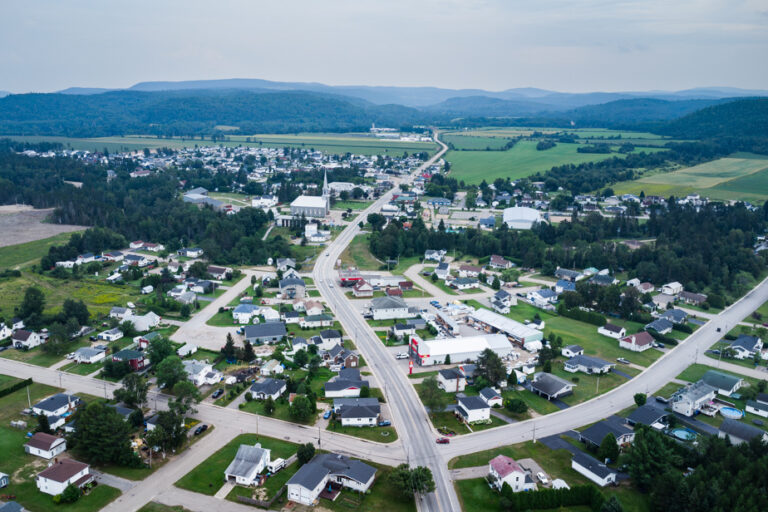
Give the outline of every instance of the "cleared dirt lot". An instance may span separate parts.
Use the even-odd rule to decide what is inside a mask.
[[[8,246],[48,238],[58,234],[86,229],[84,226],[52,224],[43,222],[53,210],[49,209],[36,210],[29,206],[21,205],[6,205],[0,207],[0,231],[3,235],[0,239],[0,247]]]

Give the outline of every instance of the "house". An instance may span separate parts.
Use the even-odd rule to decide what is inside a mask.
[[[659,318],[644,326],[645,330],[653,330],[662,335],[669,333],[673,329],[673,325],[669,320]]]
[[[286,311],[281,314],[281,319],[287,324],[299,324],[301,318],[299,313],[295,311]]]
[[[578,355],[584,355],[584,350],[581,346],[577,345],[570,345],[565,347],[561,350],[561,354],[565,357],[572,358]]]
[[[122,307],[115,306],[110,309],[109,318],[115,318],[121,321],[127,320],[131,317],[133,313],[131,309]]]
[[[541,288],[543,289],[533,291],[528,293],[526,297],[532,304],[538,307],[543,308],[557,301],[557,293],[551,289],[545,288]]]
[[[572,292],[576,290],[576,287],[574,282],[566,280],[558,280],[555,285],[555,291],[558,295],[567,292]]]
[[[490,267],[496,269],[508,269],[513,267],[514,265],[512,262],[506,259],[499,255],[490,255],[489,264]]]
[[[323,343],[321,348],[328,350],[327,346],[328,347],[332,348],[332,347],[341,345],[342,341],[342,337],[341,332],[335,329],[327,329],[320,332],[320,336]]]
[[[620,282],[612,276],[608,274],[597,273],[593,275],[589,280],[590,283],[605,287],[605,286],[609,286],[614,285]]]
[[[377,403],[375,406],[356,405],[342,406],[338,414],[341,422],[342,426],[364,426],[375,427],[379,421],[380,413],[380,407]]]
[[[502,302],[493,298],[491,300],[491,305],[494,311],[499,314],[505,315],[510,313],[511,309],[509,305]]]
[[[124,259],[125,263],[130,266],[135,266],[141,268],[148,266],[150,264],[150,260],[146,256],[142,255],[131,254],[127,254]]]
[[[30,438],[24,446],[25,453],[49,460],[63,453],[66,449],[66,442],[64,438],[41,432],[37,432]]]
[[[364,280],[359,280],[353,287],[353,294],[356,298],[373,297],[373,287],[369,283]]]
[[[387,287],[384,293],[388,296],[403,297],[403,290],[399,288],[393,288]]]
[[[231,268],[227,267],[211,266],[207,266],[207,273],[215,279],[219,280],[223,280],[227,278],[227,275],[231,275],[233,271]]]
[[[611,363],[595,357],[580,354],[571,358],[564,363],[564,370],[572,373],[581,372],[589,374],[605,374],[610,372],[615,365]]]
[[[639,283],[636,287],[639,292],[643,294],[655,292],[655,288],[653,284],[648,282],[641,282],[643,283]]]
[[[599,447],[603,440],[608,434],[612,434],[616,440],[619,447],[634,442],[635,432],[624,424],[624,419],[617,416],[613,416],[607,420],[602,420],[592,425],[583,431],[579,433],[579,440],[589,446],[594,447]]]
[[[147,285],[141,288],[141,293],[142,295],[146,295],[150,294],[154,291],[154,287],[151,285]]]
[[[129,320],[133,323],[136,330],[140,332],[146,332],[156,327],[160,324],[161,317],[155,313],[150,311],[143,315],[135,315],[130,317]]]
[[[742,334],[730,343],[729,348],[733,351],[735,359],[748,359],[753,357],[758,353],[759,353],[763,346],[761,339],[755,336],[751,336]]]
[[[490,420],[490,405],[478,396],[458,396],[457,399],[458,404],[455,411],[457,416],[463,421],[468,424]]]
[[[244,331],[245,340],[252,344],[272,343],[280,341],[285,337],[287,331],[284,323],[280,322],[269,322],[261,324],[245,326]]]
[[[681,291],[678,296],[678,299],[687,304],[698,306],[702,305],[707,299],[707,295],[703,294],[690,292],[686,291]]]
[[[160,252],[164,250],[166,250],[165,249],[164,245],[147,242],[143,244],[143,249],[152,252]]]
[[[335,487],[345,487],[363,493],[367,492],[373,483],[377,471],[374,467],[339,454],[329,453],[316,455],[311,461],[303,465],[287,482],[287,499],[303,505],[309,506],[313,505],[324,490]]]
[[[669,282],[671,283],[664,284],[661,288],[661,293],[669,295],[675,296],[679,294],[683,291],[683,285],[678,282]]]
[[[441,262],[435,269],[435,274],[438,279],[445,280],[450,274],[450,265],[446,262]]]
[[[316,315],[309,315],[305,317],[300,318],[299,322],[300,328],[308,328],[329,327],[333,325],[334,320],[332,316],[325,314],[320,314]]]
[[[117,327],[116,327],[103,332],[102,332],[97,335],[97,339],[110,342],[116,341],[122,338],[125,334]]]
[[[32,407],[32,410],[35,415],[45,415],[49,417],[59,417],[74,410],[80,404],[80,398],[74,395],[70,395],[63,393],[58,393],[39,402]]]
[[[623,327],[615,325],[607,322],[604,326],[598,327],[597,332],[602,335],[610,337],[616,339],[620,339],[626,335],[626,329]]]
[[[105,350],[95,348],[87,347],[82,347],[77,349],[74,353],[73,360],[78,363],[92,364],[104,359],[106,354]]]
[[[280,292],[284,297],[292,299],[297,298],[304,298],[306,290],[306,285],[301,278],[290,276],[279,281],[279,288]]]
[[[258,315],[260,307],[252,304],[238,304],[232,311],[232,316],[234,321],[240,324],[250,324],[254,317]]]
[[[459,268],[459,277],[464,278],[477,278],[483,270],[481,266],[465,265],[461,265]]]
[[[339,375],[335,377],[331,380],[325,383],[324,387],[325,391],[325,397],[330,398],[359,397],[360,393],[362,387],[369,387],[369,382],[361,379],[360,372],[358,369],[344,369],[339,372]]]
[[[514,296],[508,292],[504,290],[498,290],[493,296],[493,300],[497,301],[501,303],[506,306],[516,305],[517,302]]]
[[[102,259],[106,261],[113,262],[119,262],[124,260],[125,256],[122,252],[118,251],[109,251],[111,252],[102,253]]]
[[[260,442],[252,446],[248,445],[240,445],[234,458],[225,471],[225,480],[239,485],[250,486],[256,485],[260,474],[267,466],[270,462],[271,456],[271,450],[262,448]]]
[[[725,419],[718,429],[718,437],[722,439],[728,438],[732,444],[737,445],[742,443],[751,441],[752,439],[759,438],[764,442],[768,441],[768,433],[761,429],[740,421],[731,419]]]
[[[381,407],[378,398],[372,397],[367,398],[337,398],[333,400],[333,412],[338,414],[346,407],[355,407],[360,406],[375,409],[379,414]]]
[[[42,492],[54,496],[63,493],[66,488],[70,485],[80,488],[93,481],[94,475],[90,473],[89,465],[70,459],[62,459],[48,467],[37,475],[36,480],[36,486]]]
[[[117,362],[124,361],[128,363],[132,371],[138,371],[143,370],[146,365],[145,354],[142,352],[136,350],[124,349],[112,355],[112,361]]]
[[[357,368],[359,365],[359,356],[356,354],[346,349],[342,345],[338,344],[328,350],[324,356],[328,360],[330,364],[339,365],[344,368]]]
[[[688,316],[686,312],[679,309],[669,309],[661,314],[659,318],[665,319],[672,323],[677,325],[686,323]]]
[[[664,310],[670,307],[674,304],[675,298],[673,295],[663,294],[658,294],[652,297],[652,302],[654,306],[658,309]]]
[[[16,501],[10,500],[11,501],[6,501],[2,504],[0,504],[0,512],[28,512],[28,509],[25,508]],[[0,488],[6,487],[9,483],[9,476],[3,473],[0,473]]]
[[[449,369],[445,369],[438,371],[437,379],[439,388],[449,393],[453,393],[465,390],[466,384],[466,380],[460,371],[454,367]]]
[[[271,359],[263,364],[260,369],[260,374],[263,376],[268,376],[272,375],[283,374],[284,368],[280,362],[275,359]]]
[[[660,408],[650,404],[644,404],[633,411],[627,418],[627,423],[633,426],[640,425],[644,425],[659,430],[666,428],[666,419],[668,415],[666,411]]]
[[[753,400],[747,400],[745,408],[746,412],[760,416],[768,419],[768,404],[759,401]]]
[[[403,339],[403,337],[411,335],[416,333],[415,327],[405,324],[395,324],[392,328],[392,334],[398,339]]]
[[[203,255],[204,251],[198,247],[192,248],[183,248],[178,250],[177,253],[180,256],[190,258],[198,258]]]
[[[599,486],[604,487],[609,484],[616,484],[617,471],[609,467],[583,452],[576,452],[572,458],[571,467],[578,472]]]
[[[459,290],[471,289],[480,287],[480,283],[477,279],[468,277],[462,277],[455,279],[448,284],[453,287]]]
[[[214,385],[222,379],[222,373],[213,369],[213,367],[210,363],[194,360],[183,361],[184,370],[187,373],[187,377],[195,386],[199,387],[203,385]]]
[[[304,312],[309,316],[319,315],[323,313],[324,309],[323,304],[317,301],[306,301],[304,304]]]
[[[23,329],[19,329],[14,331],[11,337],[11,341],[14,348],[28,350],[43,344],[43,340],[40,334],[35,332]]]
[[[131,249],[135,250],[142,249],[144,245],[144,243],[141,239],[136,241],[130,242],[129,247]]]
[[[285,272],[289,269],[296,269],[296,263],[295,259],[291,258],[278,258],[276,262],[276,269],[279,271]]]
[[[530,384],[532,392],[544,397],[549,400],[557,399],[572,394],[575,384],[559,377],[548,373],[540,372],[535,374],[533,379]]]
[[[530,491],[535,490],[536,486],[528,473],[524,471],[520,465],[512,458],[503,455],[499,455],[489,461],[489,479],[493,487],[500,491],[505,483],[510,486],[513,492]]]
[[[498,406],[499,408],[503,402],[503,398],[501,394],[493,388],[487,387],[480,390],[479,395],[482,400],[490,407]]]
[[[579,281],[585,277],[582,273],[577,271],[563,268],[557,268],[554,275],[558,280],[563,280],[573,282]]]
[[[654,341],[654,339],[647,331],[641,331],[641,332],[623,337],[619,340],[619,347],[636,352],[642,352],[651,348]]]
[[[0,341],[4,340],[12,336],[13,330],[8,326],[4,323],[0,322]]]
[[[441,262],[443,258],[447,252],[446,250],[425,250],[424,261],[430,261]]]
[[[276,400],[287,390],[286,381],[282,379],[263,378],[251,385],[250,390],[254,399],[261,400],[265,400],[270,397],[274,400]]]
[[[412,317],[417,315],[411,313],[408,306],[402,298],[386,296],[372,299],[370,308],[374,320],[382,320],[404,318]]]
[[[730,396],[740,389],[744,383],[744,379],[715,370],[710,370],[705,372],[701,379],[703,381],[708,385],[714,388],[719,395]]]
[[[671,398],[672,410],[686,416],[690,417],[697,413],[701,407],[710,402],[716,397],[716,389],[701,380],[697,382],[682,388],[673,394]]]

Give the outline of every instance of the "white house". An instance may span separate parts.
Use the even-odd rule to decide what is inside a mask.
[[[373,483],[377,469],[364,463],[339,454],[330,453],[316,455],[311,461],[303,465],[291,478],[287,483],[287,499],[303,505],[310,506],[314,504],[323,490],[330,484],[336,484],[363,493],[367,492]]]
[[[589,374],[602,374],[609,373],[613,367],[614,364],[595,357],[580,354],[571,358],[564,363],[564,370],[572,373],[581,372]]]
[[[63,459],[48,467],[37,475],[36,480],[37,488],[42,492],[54,496],[62,493],[70,484],[75,486],[81,488],[92,481],[94,477],[90,472],[89,465],[70,459]]]
[[[716,395],[716,389],[702,381],[697,382],[682,388],[675,393],[671,398],[671,404],[674,411],[689,417],[693,416],[700,408],[714,399]]]
[[[66,450],[66,441],[64,438],[40,432],[36,432],[24,446],[25,453],[50,460],[62,453]]]
[[[59,393],[43,400],[34,405],[32,410],[35,415],[45,415],[49,417],[54,416],[61,416],[69,411],[73,411],[80,402],[80,398],[74,395]]]
[[[745,411],[749,413],[766,418],[768,418],[768,404],[759,401],[749,400],[746,403]]]
[[[100,340],[108,341],[109,342],[116,341],[122,338],[124,334],[119,328],[114,328],[100,333],[96,336]]]
[[[437,376],[438,386],[445,391],[452,393],[464,391],[466,386],[466,380],[463,374],[455,368],[445,369],[439,371]]]
[[[409,312],[409,308],[405,301],[399,297],[386,296],[384,297],[374,298],[371,303],[371,312],[374,320],[384,320],[389,319],[408,318],[416,315]]]
[[[572,457],[572,468],[599,486],[604,487],[609,484],[615,484],[617,475],[616,471],[583,452],[579,451]]]
[[[459,396],[457,399],[458,404],[456,408],[456,413],[465,423],[469,424],[482,421],[488,421],[490,418],[490,406],[482,399],[477,396]]]
[[[598,328],[597,332],[602,335],[617,339],[623,338],[626,334],[626,329],[623,327],[615,325],[610,323],[606,323],[606,324]]]
[[[373,427],[377,425],[380,413],[380,408],[378,405],[374,407],[362,405],[357,406],[345,406],[341,408],[339,414],[342,426],[368,426]]]
[[[8,338],[12,335],[12,329],[4,323],[0,323],[0,340],[4,340]]]
[[[269,398],[276,400],[287,390],[286,381],[281,379],[264,378],[252,384],[250,391],[254,399],[261,400],[265,400]]]
[[[669,295],[675,296],[682,292],[684,288],[682,284],[678,282],[669,282],[671,283],[664,284],[661,288],[661,293]]]
[[[74,353],[73,360],[78,363],[92,364],[104,359],[106,354],[105,350],[88,347],[82,347],[77,349]]]
[[[279,361],[273,359],[268,361],[261,366],[260,373],[263,376],[268,376],[282,374],[284,370],[283,366],[281,365]]]
[[[232,311],[232,316],[234,321],[240,324],[248,324],[252,322],[253,317],[257,315],[259,311],[260,307],[252,304],[238,304]]]
[[[530,477],[514,459],[503,455],[499,455],[489,461],[489,475],[491,478],[492,486],[500,491],[505,483],[510,486],[513,492],[529,491],[534,490],[536,486]]]
[[[641,332],[623,337],[619,341],[619,347],[636,352],[641,352],[651,348],[654,340],[650,334],[645,331],[641,331]]]
[[[186,371],[188,379],[196,386],[211,385],[220,381],[222,377],[222,373],[213,369],[213,367],[210,363],[194,360],[188,360],[183,362],[185,372]]]
[[[482,389],[479,393],[480,398],[490,407],[501,406],[503,402],[503,397],[495,388],[487,387]]]
[[[15,348],[31,349],[44,343],[43,339],[39,333],[22,329],[20,329],[13,332],[11,339],[12,339],[12,343]]]
[[[271,450],[262,448],[260,443],[256,443],[254,446],[244,445],[240,445],[234,459],[230,464],[225,471],[225,480],[229,482],[233,482],[239,485],[247,486],[251,486],[256,484],[260,473],[265,469],[270,462],[271,454]]]
[[[584,350],[581,346],[577,345],[569,345],[561,349],[561,354],[565,357],[570,358],[574,357],[578,355],[584,355]]]
[[[197,346],[191,343],[186,343],[177,350],[177,355],[182,358],[193,354],[199,350]]]

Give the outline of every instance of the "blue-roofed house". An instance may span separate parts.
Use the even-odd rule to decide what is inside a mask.
[[[561,279],[556,282],[555,287],[555,293],[560,294],[566,292],[571,292],[576,290],[575,282],[567,280]]]

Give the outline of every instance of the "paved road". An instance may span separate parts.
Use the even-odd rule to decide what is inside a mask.
[[[435,444],[436,433],[414,389],[406,377],[393,362],[392,356],[378,339],[374,332],[336,284],[337,276],[334,264],[346,247],[359,232],[358,222],[365,219],[369,213],[377,212],[392,196],[391,190],[361,213],[327,248],[325,255],[319,257],[313,273],[315,283],[342,325],[360,349],[373,373],[373,377],[384,391],[391,408],[393,422],[407,451],[407,457],[410,464],[428,466],[433,471],[437,490],[416,501],[419,510],[453,512],[461,508],[440,448],[444,446]],[[442,149],[419,169],[416,174],[438,160],[447,149],[441,142]]]

